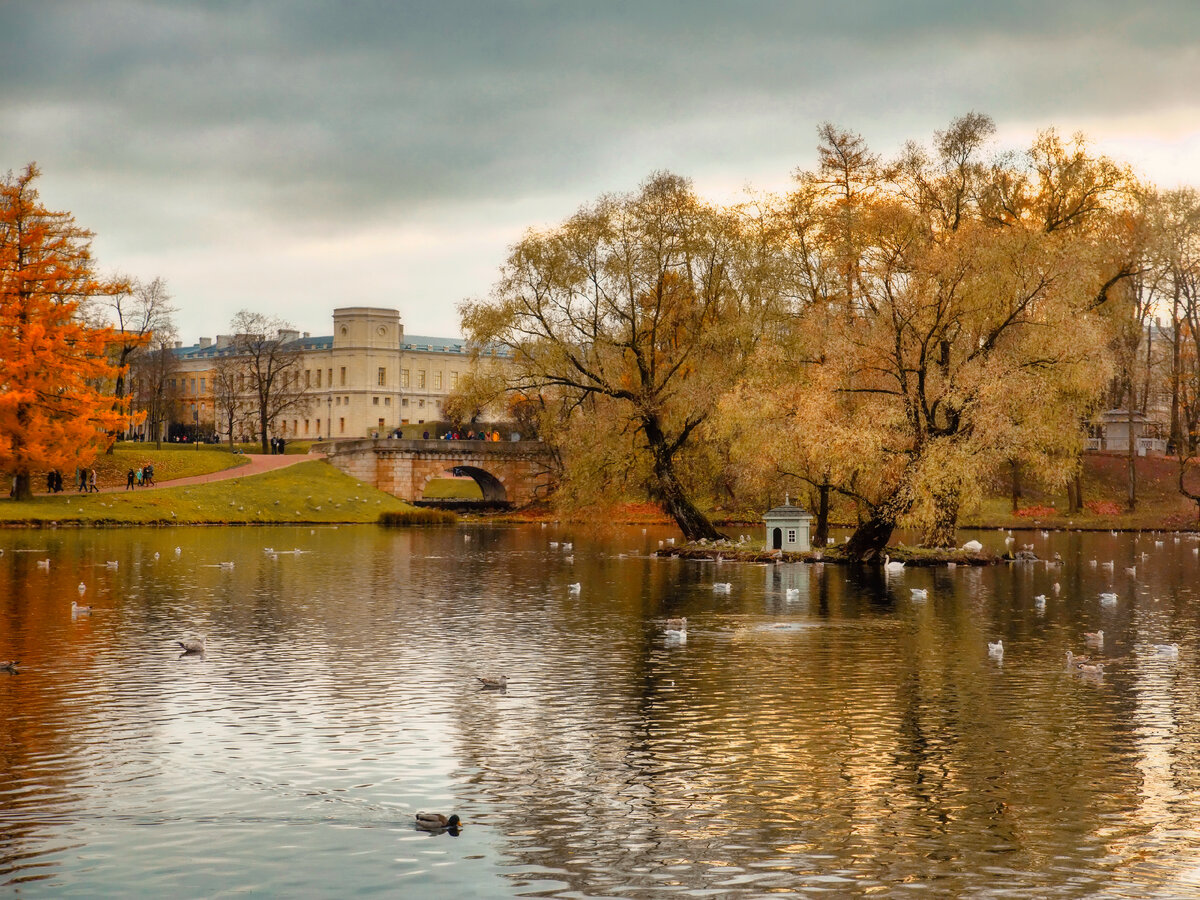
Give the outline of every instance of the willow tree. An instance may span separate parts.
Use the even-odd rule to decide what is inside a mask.
[[[781,384],[772,397],[776,408],[785,410],[801,452],[791,454],[831,474],[832,487],[856,499],[861,521],[847,548],[862,559],[877,555],[900,523],[921,529],[924,543],[941,546],[953,543],[959,509],[979,498],[984,478],[1007,460],[1019,459],[1051,481],[1064,479],[1081,445],[1078,424],[1108,374],[1103,352],[1110,332],[1100,311],[1116,286],[1135,272],[1122,202],[1127,174],[1089,153],[1081,139],[1066,144],[1052,132],[1042,133],[1025,155],[982,156],[993,126],[987,117],[970,113],[936,135],[931,149],[909,144],[899,159],[885,167],[852,134],[825,127],[821,138],[855,148],[859,191],[850,217],[845,192],[814,189],[831,181],[824,160],[845,155],[828,148],[821,153],[822,172],[801,175],[788,209],[804,221],[793,233],[795,315],[792,331],[811,347],[797,375],[784,376],[826,397],[787,396],[793,385]]]
[[[661,502],[689,540],[720,537],[696,500],[698,486],[688,482],[688,456],[696,450],[698,430],[712,415],[720,397],[736,380],[776,308],[778,293],[768,221],[751,209],[719,209],[699,201],[687,180],[666,173],[653,176],[634,194],[603,197],[556,228],[528,234],[513,248],[491,299],[462,305],[463,329],[476,346],[502,344],[511,351],[510,390],[553,397],[570,421],[560,433],[588,441],[591,459],[603,443],[604,456],[631,472],[642,471],[651,496]],[[563,447],[568,478],[572,470],[571,446]],[[603,428],[587,428],[592,420],[605,423]]]
[[[32,476],[38,472],[88,465],[106,441],[106,434],[122,430],[129,421],[126,404],[107,394],[103,389],[125,370],[110,363],[109,352],[121,337],[113,329],[90,326],[80,314],[80,304],[92,298],[121,294],[128,289],[124,283],[104,280],[96,276],[90,250],[91,233],[78,227],[68,213],[51,211],[42,206],[33,184],[40,172],[32,163],[21,174],[0,180],[0,361],[0,470],[14,477],[14,496],[22,500],[32,496]]]

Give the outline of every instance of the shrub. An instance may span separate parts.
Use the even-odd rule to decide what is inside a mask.
[[[386,511],[380,514],[378,521],[379,525],[392,526],[421,525],[439,525],[456,524],[458,520],[456,515],[450,511],[431,509],[413,509],[409,510]]]
[[[1016,511],[1015,516],[1023,518],[1042,518],[1055,516],[1059,513],[1054,507],[1044,506],[1033,506],[1020,509]]]

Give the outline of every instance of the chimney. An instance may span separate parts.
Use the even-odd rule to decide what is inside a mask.
[[[178,340],[174,342],[174,348],[177,349],[181,349],[183,345],[181,341]]]
[[[280,341],[286,343],[295,341],[299,339],[299,331],[289,329],[287,330],[280,330],[278,333],[278,337]]]
[[[311,335],[310,336],[310,332],[305,331],[307,332],[303,332],[303,335],[302,335],[304,339],[309,339]]]
[[[199,347],[202,349],[210,347],[212,344],[212,339],[205,337],[199,337]]]
[[[217,335],[216,340],[216,348],[221,349],[231,346],[233,342],[233,335]]]

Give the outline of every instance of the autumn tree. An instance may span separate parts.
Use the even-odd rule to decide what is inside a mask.
[[[771,242],[765,235],[766,221],[748,209],[721,210],[700,202],[687,181],[669,173],[652,176],[636,194],[604,197],[555,229],[527,234],[512,250],[491,300],[463,304],[463,330],[477,346],[501,345],[511,353],[511,389],[529,396],[543,394],[561,401],[567,419],[563,434],[584,439],[589,456],[603,450],[618,469],[643,470],[650,496],[662,503],[689,540],[720,536],[694,498],[704,487],[688,483],[688,456],[697,450],[698,428],[709,419],[722,392],[735,381],[777,306],[778,288]],[[568,477],[583,447],[563,444]]]
[[[1081,138],[1066,144],[1053,131],[1040,134],[1027,154],[984,157],[993,126],[986,116],[968,114],[937,134],[930,150],[910,143],[897,161],[881,165],[852,133],[822,127],[821,171],[801,174],[786,207],[792,220],[789,243],[795,303],[789,341],[806,348],[789,375],[805,392],[785,383],[764,395],[764,410],[793,423],[794,449],[777,459],[803,463],[803,473],[856,500],[862,521],[848,545],[849,553],[866,559],[878,553],[901,522],[921,529],[924,543],[942,546],[953,543],[959,509],[979,498],[984,476],[1011,459],[1051,480],[1061,481],[1080,450],[1079,424],[1107,374],[1101,353],[1110,332],[1098,311],[1137,269],[1122,218],[1126,173],[1089,152]],[[848,187],[837,189],[837,159],[861,160],[863,165],[840,169]]]
[[[91,233],[77,226],[70,213],[50,211],[41,205],[33,184],[40,172],[32,163],[19,175],[8,174],[0,184],[0,361],[0,470],[15,477],[14,492],[18,500],[32,497],[32,475],[42,471],[88,465],[105,442],[107,433],[122,430],[130,419],[125,405],[101,390],[124,372],[109,360],[109,351],[120,339],[114,329],[91,327],[79,315],[80,304],[92,298],[114,296],[128,290],[124,283],[97,277],[90,251]]]
[[[293,327],[282,319],[246,310],[236,313],[230,325],[234,333],[233,346],[244,367],[247,393],[255,413],[255,423],[260,436],[262,453],[268,453],[270,436],[275,420],[286,412],[307,412],[313,401],[300,377],[303,358]]]

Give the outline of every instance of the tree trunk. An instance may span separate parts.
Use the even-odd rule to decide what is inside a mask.
[[[826,482],[817,486],[818,495],[817,502],[815,529],[812,539],[812,546],[817,547],[824,547],[828,545],[829,529],[830,485]]]
[[[847,556],[860,561],[867,561],[877,559],[890,540],[895,528],[895,520],[884,514],[876,514],[860,524],[843,548]]]
[[[1129,511],[1134,511],[1136,507],[1136,439],[1134,435],[1133,404],[1132,386],[1129,396],[1127,423],[1127,506]]]
[[[269,453],[268,432],[268,425],[266,403],[262,402],[260,405],[260,425],[261,451],[264,455]],[[327,427],[331,436],[331,425]]]
[[[1019,462],[1015,459],[1010,461],[1011,469],[1011,510],[1013,514],[1017,513],[1022,495]]]
[[[28,501],[33,499],[32,486],[32,475],[27,474],[18,474],[14,476],[15,489],[14,490],[14,499],[18,501]]]
[[[702,539],[713,540],[723,539],[723,535],[718,532],[704,514],[690,501],[674,470],[673,455],[657,421],[652,418],[645,418],[643,424],[648,444],[654,458],[653,471],[654,478],[653,491],[679,526],[686,540],[693,541]]]
[[[913,504],[913,493],[911,483],[914,466],[910,463],[895,491],[882,503],[874,507],[866,520],[861,522],[844,547],[847,556],[864,562],[878,559],[890,540],[900,518],[910,510]]]

